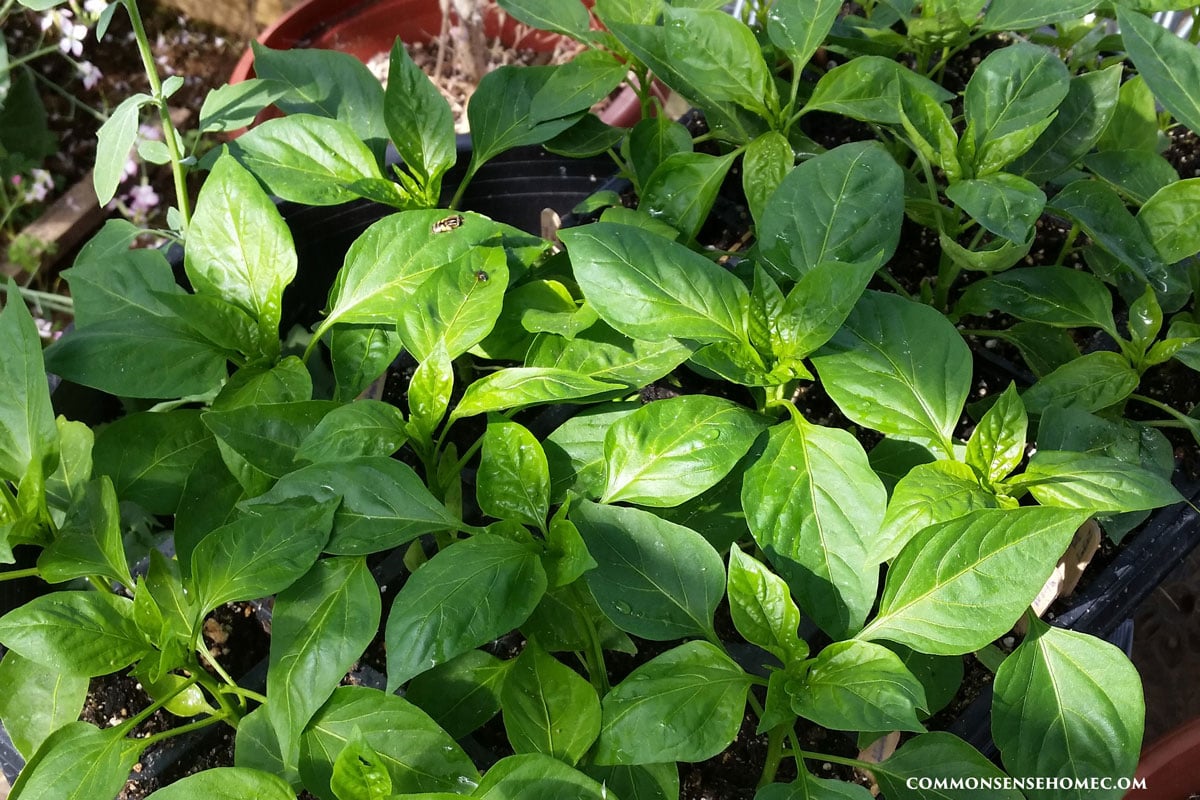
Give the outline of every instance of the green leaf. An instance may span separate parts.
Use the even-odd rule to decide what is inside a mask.
[[[866,547],[878,531],[884,515],[886,496],[883,486],[871,470],[864,450],[849,432],[810,424],[795,412],[792,419],[770,429],[765,449],[757,461],[746,471],[740,498],[753,537],[791,588],[802,610],[835,638],[860,629],[876,595],[877,571],[869,566]]]
[[[350,460],[365,456],[390,456],[406,441],[405,422],[402,413],[395,406],[375,400],[365,399],[336,407],[324,415],[312,431],[303,439],[295,453],[296,461],[323,462]]]
[[[858,635],[867,640],[884,639],[906,645],[920,652],[938,655],[956,655],[976,650],[1008,631],[1044,584],[1077,528],[1088,518],[1088,512],[1040,507],[980,510],[924,529],[901,551],[889,570],[876,618]]]
[[[378,629],[381,613],[379,588],[368,570],[364,559],[337,558],[318,561],[302,579],[279,593],[274,606],[269,664],[267,677],[268,713],[283,753],[290,759],[306,724],[333,692],[370,643]]]
[[[820,111],[844,115],[862,121],[897,125],[901,122],[900,99],[902,91],[911,91],[920,94],[929,82],[918,79],[910,81],[903,68],[889,58],[871,55],[861,55],[831,69],[820,78],[804,108],[805,112]],[[936,102],[944,102],[946,93],[935,85]],[[905,82],[910,82],[910,87],[904,88]]]
[[[242,767],[216,767],[186,777],[149,795],[154,800],[187,800],[198,797],[204,797],[213,800],[240,800],[252,796],[257,800],[294,800],[295,794],[287,782],[276,776],[259,770]]]
[[[360,180],[384,180],[375,158],[351,125],[336,120],[304,114],[296,114],[285,118],[269,120],[245,133],[229,146],[231,154],[273,194],[287,200],[317,206],[333,205],[356,199],[361,193],[348,187]]]
[[[680,792],[678,768],[674,762],[662,764],[630,765],[586,765],[584,768],[589,775],[607,787],[611,795],[624,800],[677,800]]]
[[[795,363],[819,349],[840,329],[858,302],[875,272],[875,266],[872,262],[852,263],[831,261],[820,263],[803,275],[787,295],[785,301],[771,324],[772,331],[771,348],[773,356],[779,361]]]
[[[864,786],[840,780],[819,778],[806,771],[795,782],[788,784],[771,783],[758,789],[754,796],[754,800],[867,800],[873,796]]]
[[[773,80],[753,33],[744,23],[723,11],[673,7],[666,7],[664,11],[666,53],[675,69],[687,75],[689,82],[703,85],[707,96],[715,100],[734,102],[768,120],[778,113],[779,101]]]
[[[988,7],[979,29],[990,31],[1023,31],[1036,29],[1049,24],[1078,19],[1093,11],[1096,6],[1095,0],[1052,0],[1032,6],[1019,0],[993,0]]]
[[[257,509],[268,513],[247,515],[221,527],[204,537],[195,548],[192,555],[191,583],[197,603],[205,613],[227,602],[253,599],[277,593],[289,587],[310,569],[327,541],[337,500],[310,501],[303,504],[264,506]]]
[[[124,319],[99,322],[65,335],[45,351],[46,369],[68,380],[123,397],[146,398],[171,398],[200,395],[215,391],[226,378],[226,354],[181,322],[165,317],[131,316]],[[156,365],[153,370],[146,367],[151,363]]]
[[[1184,499],[1168,479],[1140,466],[1107,456],[1039,449],[1030,460],[1024,472],[1010,482],[1016,486],[1027,487],[1032,495],[1044,506],[1081,509],[1094,513],[1103,511],[1118,512],[1149,510],[1180,502]]]
[[[555,759],[539,754],[519,754],[502,759],[489,770],[471,796],[480,800],[562,800],[565,796],[582,800],[605,800],[609,795],[605,788],[585,775]]]
[[[707,218],[728,171],[732,165],[736,154],[717,156],[701,153],[687,152],[672,154],[662,161],[645,182],[640,195],[639,209],[665,222],[681,232],[686,240],[693,239]]]
[[[985,315],[989,311],[998,310],[1024,320],[1065,328],[1097,327],[1115,336],[1116,326],[1113,317],[1111,292],[1099,279],[1088,273],[1060,266],[1039,266],[1013,269],[972,284],[964,293],[956,309],[961,314]]]
[[[189,230],[188,245],[185,251],[185,267],[189,279],[199,294],[209,294],[236,304],[259,322],[260,329],[274,338],[279,328],[283,289],[295,278],[297,260],[291,234],[275,206],[250,175],[231,157],[225,155],[219,158],[201,192]]]
[[[951,121],[947,107],[909,82],[900,84],[900,123],[916,150],[942,169],[950,181],[956,181],[962,178],[962,167],[958,159],[959,138]]]
[[[114,797],[122,790],[146,742],[125,737],[126,729],[120,726],[100,730],[86,722],[71,722],[52,733],[22,770],[12,788],[12,797],[27,800],[92,800],[103,797]]]
[[[128,665],[150,652],[150,644],[132,620],[132,601],[115,595],[89,591],[60,591],[38,597],[0,618],[0,643],[25,658],[57,671],[91,677],[108,674]]]
[[[605,437],[604,449],[606,480],[602,503],[626,502],[657,507],[675,506],[704,492],[723,478],[746,452],[767,423],[748,409],[729,401],[704,395],[692,395],[666,399],[651,403],[613,423]]]
[[[935,714],[944,708],[957,696],[964,677],[964,658],[957,656],[942,656],[923,654],[902,645],[892,643],[888,645],[889,649],[896,653],[905,666],[923,685],[927,702],[926,711],[930,714]]]
[[[0,397],[0,481],[20,482],[32,468],[42,479],[52,473],[58,459],[58,434],[43,362],[41,342],[32,316],[15,287],[15,282],[9,281],[5,307],[0,313],[0,347],[6,355],[0,361],[0,382],[5,388]]]
[[[294,468],[297,454],[304,441],[314,433],[322,419],[337,406],[330,401],[316,400],[235,407],[221,411],[209,411],[202,414],[202,422],[216,436],[224,459],[236,476],[243,464],[271,478],[280,478]]]
[[[390,776],[380,762],[378,754],[363,742],[355,740],[347,744],[335,761],[331,781],[331,790],[341,800],[387,800],[392,796]]]
[[[862,142],[843,145],[806,161],[790,171],[770,199],[758,233],[762,258],[781,274],[798,279],[823,262],[871,263],[875,269],[880,266],[896,251],[903,214],[903,172],[888,153],[876,143]]]
[[[1088,411],[1098,411],[1119,403],[1135,390],[1140,380],[1137,371],[1131,368],[1123,356],[1116,353],[1101,351],[1086,354],[1054,370],[1021,395],[1024,404],[1029,413],[1040,414],[1051,406]]]
[[[620,382],[631,388],[646,386],[668,374],[692,355],[692,348],[673,339],[651,342],[628,337],[614,330],[605,323],[597,321],[585,331],[570,339],[556,335],[544,335],[537,337],[526,353],[526,366],[565,369],[599,380]]]
[[[389,692],[416,675],[516,628],[530,616],[547,587],[546,575],[535,552],[527,545],[493,535],[479,534],[446,548],[411,576],[396,598],[386,625]]]
[[[869,553],[873,562],[891,561],[921,531],[930,525],[949,521],[979,509],[999,507],[995,494],[981,486],[977,474],[967,465],[957,461],[943,460],[915,466],[896,483],[878,536],[870,541]]]
[[[647,3],[643,0],[599,0],[595,5],[595,12],[606,27],[612,28],[613,23],[623,23],[643,25],[654,25],[661,14],[665,4],[664,0],[651,0]]]
[[[423,792],[461,792],[479,780],[479,775],[471,761],[450,736],[422,711],[404,699],[375,689],[351,686],[338,688],[308,725],[301,738],[300,771],[305,787],[324,800],[335,800],[330,786],[337,757],[348,744],[360,740],[374,751],[391,779],[392,791],[400,795]]]
[[[985,482],[993,483],[1003,480],[1018,466],[1023,458],[1027,438],[1028,420],[1025,409],[1014,384],[1010,384],[983,417],[967,442],[966,461]]]
[[[490,418],[483,439],[481,460],[477,477],[477,495],[480,509],[491,517],[518,521],[528,524],[545,532],[549,506],[550,478],[545,454],[536,438],[524,426],[499,418]]]
[[[692,641],[668,651],[637,668],[602,700],[603,721],[593,760],[598,764],[652,764],[673,761],[702,761],[724,750],[736,737],[741,724],[750,680],[748,675],[717,647],[708,642]]]
[[[335,399],[341,402],[349,402],[358,396],[382,375],[403,349],[399,334],[392,325],[361,325],[337,324],[332,327],[329,344],[330,354],[336,385]]]
[[[441,341],[449,357],[453,360],[480,342],[490,333],[500,314],[509,277],[504,251],[497,247],[476,247],[440,269],[417,289],[413,296],[399,312],[398,330],[407,350],[419,361],[426,361]]]
[[[812,359],[832,399],[851,420],[887,434],[925,438],[947,456],[951,449],[950,438],[956,426],[971,383],[971,355],[952,323],[934,309],[893,295],[870,291],[864,294],[842,328]]]
[[[61,273],[68,279],[75,308],[75,327],[85,327],[100,321],[121,319],[130,314],[165,316],[172,312],[162,299],[162,294],[182,292],[162,251],[155,249],[129,250],[127,241],[120,237],[111,250],[95,251],[82,250],[72,268]],[[115,237],[120,236],[118,228],[110,228],[111,221],[97,238],[109,231]]]
[[[541,753],[558,759],[570,765],[576,764],[599,736],[601,721],[600,700],[594,688],[580,675],[551,656],[534,641],[529,641],[504,681],[501,695],[504,711],[504,725],[509,741],[517,753]]]
[[[992,780],[998,782],[1009,777],[970,745],[957,736],[941,731],[921,735],[908,741],[893,755],[871,770],[888,800],[978,800],[981,789],[965,787],[973,785],[966,781]],[[998,788],[994,783],[993,788],[988,790],[988,800],[1020,800],[1025,796],[1015,789]],[[935,781],[944,780],[949,788],[920,788],[920,781],[927,778]],[[956,778],[964,788],[953,788]]]
[[[1118,6],[1117,18],[1126,51],[1155,97],[1178,120],[1194,132],[1200,131],[1200,78],[1200,56],[1195,47],[1182,39],[1166,28],[1137,12]]]
[[[123,177],[126,162],[137,138],[137,131],[141,108],[153,102],[153,97],[143,93],[136,93],[125,98],[111,112],[98,131],[97,140],[96,160],[92,175],[94,188],[100,207],[106,206],[114,197]]]
[[[454,375],[453,366],[443,345],[436,348],[430,357],[417,366],[407,390],[409,410],[407,429],[417,446],[431,446],[433,433],[444,418],[447,411],[454,386]]]
[[[640,405],[636,403],[620,403],[595,406],[583,410],[566,421],[552,432],[543,442],[551,478],[551,502],[562,502],[569,490],[591,499],[599,498],[604,489],[605,480],[604,444],[609,427],[619,420],[634,412]]]
[[[437,201],[440,176],[454,164],[457,158],[453,118],[449,105],[425,72],[414,63],[402,41],[397,39],[391,50],[388,78],[384,101],[384,117],[390,137],[404,163],[428,189],[428,198]]]
[[[1004,660],[996,674],[991,728],[1007,769],[1018,775],[1056,775],[1071,780],[1127,777],[1136,770],[1143,731],[1144,706],[1140,676],[1124,654],[1111,644],[1086,634],[1052,627],[1031,618],[1029,633],[1019,647]],[[1026,792],[1029,798],[1121,798],[1123,789],[1096,790],[1094,786],[1090,791],[1034,790]]]
[[[769,211],[769,200],[795,164],[795,155],[787,138],[777,131],[770,131],[759,136],[750,142],[743,157],[742,172],[742,186],[755,223],[760,225]]]
[[[728,578],[728,596],[732,620],[739,633],[748,641],[763,648],[777,657],[785,666],[808,658],[809,649],[807,643],[798,636],[800,613],[791,597],[786,583],[753,557],[745,554],[735,544],[730,547]]]
[[[425,712],[455,739],[461,739],[492,718],[501,709],[501,691],[507,676],[515,664],[515,660],[503,661],[481,649],[468,651],[413,678],[406,687],[405,698]]]
[[[1122,70],[1119,64],[1096,71],[1084,73],[1071,78],[1067,94],[1059,106],[1058,115],[1042,133],[1029,150],[1009,165],[1009,172],[1021,175],[1036,184],[1042,184],[1060,175],[1073,166],[1093,148],[1112,118],[1118,101]],[[1091,6],[1093,0],[1081,0]]]
[[[609,96],[625,79],[628,67],[611,54],[601,50],[586,49],[577,54],[571,61],[556,66],[550,77],[533,97],[530,110],[531,115],[537,120],[552,120],[586,111]],[[586,9],[574,0],[568,0],[568,5],[585,13]]]
[[[580,40],[587,39],[591,23],[586,7],[576,0],[499,0],[497,4],[507,13],[519,21],[540,30],[555,32]]]
[[[493,411],[508,411],[536,405],[580,399],[621,389],[620,384],[596,380],[565,369],[512,367],[499,369],[470,384],[449,417],[451,421]]]
[[[251,405],[285,403],[309,400],[313,397],[312,378],[307,368],[297,356],[288,356],[269,368],[257,367],[243,367],[230,377],[212,404],[212,409],[220,411]]]
[[[1024,141],[1028,132],[1044,130],[1067,94],[1069,87],[1069,72],[1057,55],[1049,50],[1029,43],[1018,42],[990,53],[975,69],[964,93],[964,111],[968,125],[963,138],[972,157],[967,160],[976,165],[979,175],[992,171],[1009,162],[1033,145],[1037,137],[1029,137],[1026,145],[1013,148],[1014,135]]]
[[[587,501],[576,501],[569,512],[598,567],[586,573],[587,583],[605,615],[620,629],[643,638],[664,641],[690,635],[713,636],[713,615],[724,591],[725,578],[720,556],[699,534],[639,509],[598,505]]]
[[[601,222],[561,232],[572,261],[573,271],[588,301],[612,327],[633,338],[657,341],[670,337],[710,341],[744,341],[748,292],[738,279],[708,259],[666,239],[632,226]]]
[[[1046,201],[1044,193],[1032,183],[1025,179],[1008,173],[999,172],[976,179],[960,181],[952,184],[946,191],[946,196],[989,232],[1016,243],[1024,243],[1031,238],[1034,225],[1041,215]]]
[[[694,152],[692,135],[684,125],[671,119],[666,114],[640,120],[629,132],[628,139],[623,149],[623,154],[630,164],[638,185],[645,184],[657,168],[670,156]]]
[[[1114,190],[1097,181],[1084,179],[1069,184],[1048,203],[1051,208],[1067,215],[1099,246],[1114,256],[1144,280],[1161,292],[1169,291],[1177,280],[1170,275],[1149,238]]]
[[[1158,146],[1158,133],[1157,108],[1154,94],[1142,75],[1134,75],[1122,83],[1117,103],[1112,118],[1096,144],[1101,151],[1117,151],[1127,149],[1156,154]]]
[[[47,666],[24,658],[15,651],[8,651],[0,662],[0,717],[3,721],[5,730],[18,751],[29,761],[45,739],[58,729],[78,719],[87,695],[89,681],[87,677],[57,670],[48,675]]]
[[[127,415],[104,427],[98,435],[93,451],[95,474],[111,477],[118,499],[137,503],[152,514],[173,514],[179,505],[185,482],[194,464],[216,447],[211,435],[201,422],[200,413],[189,408],[159,413],[142,412]]]
[[[464,255],[469,249],[500,232],[502,227],[481,216],[467,213],[462,224],[447,233],[434,233],[433,226],[445,217],[445,210],[430,209],[401,212],[387,216],[370,226],[352,244],[330,293],[329,310],[316,335],[323,335],[335,322],[395,325],[398,309],[404,308],[424,282],[445,265]]]
[[[559,509],[551,521],[546,537],[546,556],[543,560],[551,588],[558,588],[571,585],[584,573],[595,568],[597,564],[588,551],[580,533],[574,523],[565,517],[568,506],[564,504]]]
[[[300,786],[301,782],[298,770],[294,765],[285,765],[273,729],[268,721],[266,707],[260,707],[241,719],[236,735],[234,761],[236,766],[259,770],[283,777],[291,786]]]
[[[398,547],[425,533],[462,529],[462,525],[430,492],[412,468],[394,459],[380,456],[365,456],[356,459],[308,466],[286,475],[278,481],[271,491],[240,505],[246,511],[270,514],[273,506],[290,501],[310,500],[321,502],[341,501],[333,518],[333,531],[324,552],[339,555],[365,555]]]
[[[1172,264],[1200,252],[1200,235],[1197,224],[1200,220],[1200,178],[1191,178],[1172,183],[1162,188],[1146,201],[1137,214],[1137,219],[1152,244],[1165,263]]]
[[[275,85],[286,87],[287,92],[276,100],[275,105],[288,115],[309,114],[338,120],[351,126],[358,140],[367,143],[381,159],[388,134],[383,115],[384,93],[378,80],[359,59],[347,53],[328,50],[297,48],[281,51],[272,50],[253,42],[254,66],[257,77],[272,81]]]
[[[842,8],[835,0],[803,0],[803,2],[781,3],[773,5],[768,13],[766,25],[768,35],[772,43],[785,52],[796,68],[802,68],[816,51],[832,28]]]
[[[54,541],[43,550],[38,559],[38,569],[42,578],[50,583],[60,583],[72,579],[96,575],[106,577],[132,589],[134,582],[130,574],[122,540],[122,528],[117,497],[111,480],[105,475],[87,484],[81,497],[70,507]]]
[[[199,128],[200,132],[232,132],[250,125],[261,110],[272,104],[286,93],[287,89],[277,83],[259,78],[251,78],[235,84],[226,84],[214,89],[207,94],[200,109]]]
[[[472,174],[480,165],[507,150],[524,145],[541,144],[572,126],[578,120],[573,115],[544,121],[533,114],[534,99],[554,74],[556,67],[521,67],[507,64],[483,76],[467,109],[473,148],[468,174]]]
[[[592,112],[584,115],[569,128],[542,144],[543,148],[549,152],[569,158],[587,158],[592,156],[601,155],[614,148],[626,137],[625,129],[608,125],[603,122]]]
[[[884,730],[925,731],[917,716],[918,710],[926,708],[925,692],[922,685],[891,650],[873,643],[852,640],[830,644],[811,662],[803,678],[787,682],[792,711],[828,729],[855,731],[880,731]]]

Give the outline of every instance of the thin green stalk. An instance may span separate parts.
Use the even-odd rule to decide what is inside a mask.
[[[943,251],[940,256],[939,261],[938,274],[934,290],[934,303],[938,309],[944,311],[948,310],[950,288],[961,271],[961,267],[949,256],[947,252]]]
[[[228,719],[225,714],[217,714],[198,721],[165,731],[161,733],[152,735],[140,740],[141,746],[147,748],[160,741],[204,728]]]
[[[38,568],[34,567],[26,569],[0,572],[0,582],[29,577],[36,577],[40,575]]]
[[[809,752],[797,748],[797,753],[803,760],[825,761],[836,764],[868,770],[875,769],[879,765],[857,759],[836,756],[829,754]]]
[[[185,231],[190,223],[191,214],[186,182],[186,173],[166,100],[163,96],[162,85],[149,41],[137,5],[137,0],[122,0],[130,17],[133,30],[154,101],[158,108],[163,137],[168,149],[177,199],[177,206]]]
[[[27,54],[11,59],[8,63],[9,70],[37,59],[41,57],[59,51],[58,45],[48,45],[48,46],[35,50]]]
[[[239,719],[241,715],[230,703],[222,686],[204,671],[202,667],[197,667],[194,673],[200,684],[216,701],[221,708],[223,714],[233,720]],[[245,711],[245,700],[239,697],[239,703],[242,707],[242,711]],[[237,727],[236,722],[231,722],[232,726]]]
[[[220,687],[220,692],[228,694],[234,694],[244,698],[254,700],[260,704],[264,704],[268,702],[268,698],[264,695],[260,693],[234,685]]]
[[[590,681],[601,697],[605,696],[610,689],[602,644],[593,621],[587,613],[582,613],[585,603],[581,589],[577,583],[570,586],[577,605],[581,611],[580,616],[584,619],[589,648],[586,657],[588,672]]]
[[[66,313],[74,313],[73,302],[71,298],[51,293],[18,287],[18,291],[24,298],[37,305]],[[0,292],[8,293],[8,286],[0,282]]]
[[[107,121],[108,116],[79,101],[75,96],[41,74],[37,71],[32,71],[34,78],[40,82],[48,89],[64,98],[74,107],[90,115],[102,124]]]
[[[166,695],[154,701],[151,705],[123,723],[122,725],[127,731],[131,730],[180,694],[198,682],[198,678],[194,673],[182,684]]]
[[[885,267],[882,267],[876,271],[876,275],[898,294],[909,300],[913,299],[912,295],[903,287],[895,277],[891,275]]]
[[[1069,253],[1076,239],[1081,231],[1077,224],[1073,224],[1061,249],[1054,263],[1061,266]]]
[[[458,209],[466,189],[472,180],[480,165],[476,164],[475,155],[477,151],[473,151],[470,163],[449,205],[449,209]]]

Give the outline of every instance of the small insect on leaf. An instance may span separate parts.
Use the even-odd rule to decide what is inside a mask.
[[[489,275],[486,271],[480,270],[475,272],[475,276],[476,280],[481,283],[486,282],[490,279]]]
[[[465,221],[463,215],[453,215],[442,219],[433,224],[431,232],[435,234],[448,232],[461,226]]]

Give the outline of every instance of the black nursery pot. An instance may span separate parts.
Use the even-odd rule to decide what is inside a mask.
[[[540,234],[543,209],[551,209],[565,218],[574,207],[612,178],[613,164],[609,158],[571,159],[555,156],[536,146],[515,148],[487,162],[478,171],[461,199],[462,207],[533,234]],[[297,276],[284,295],[284,326],[316,324],[349,246],[371,225],[396,210],[364,199],[330,207],[313,207],[284,201],[278,206],[292,233],[298,257]],[[120,401],[106,394],[67,382],[60,386],[56,376],[50,376],[55,413],[96,422],[113,419],[121,413]],[[214,741],[211,729],[169,740],[143,758],[143,778],[153,778],[168,774],[178,764],[192,764]],[[35,580],[0,584],[0,616],[46,592],[49,587]],[[470,137],[459,136],[457,165],[444,177],[442,203],[448,203],[462,179],[471,155]],[[12,783],[25,763],[0,724],[0,770]],[[404,568],[398,555],[383,560],[373,572],[381,585],[397,579]],[[267,666],[265,660],[238,678],[246,687],[263,688]],[[178,281],[186,284],[181,249],[177,247],[168,254]],[[34,548],[17,548],[18,568],[35,566],[37,554]],[[383,687],[382,676],[367,667],[359,681]],[[389,150],[389,164],[399,160],[394,150]]]

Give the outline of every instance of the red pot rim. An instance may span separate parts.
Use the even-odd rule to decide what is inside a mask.
[[[1146,790],[1133,790],[1126,794],[1127,800],[1140,800],[1147,797],[1156,800],[1185,800],[1193,794],[1200,793],[1200,716],[1178,727],[1156,740],[1143,751],[1136,774],[1137,779],[1145,779]]]

